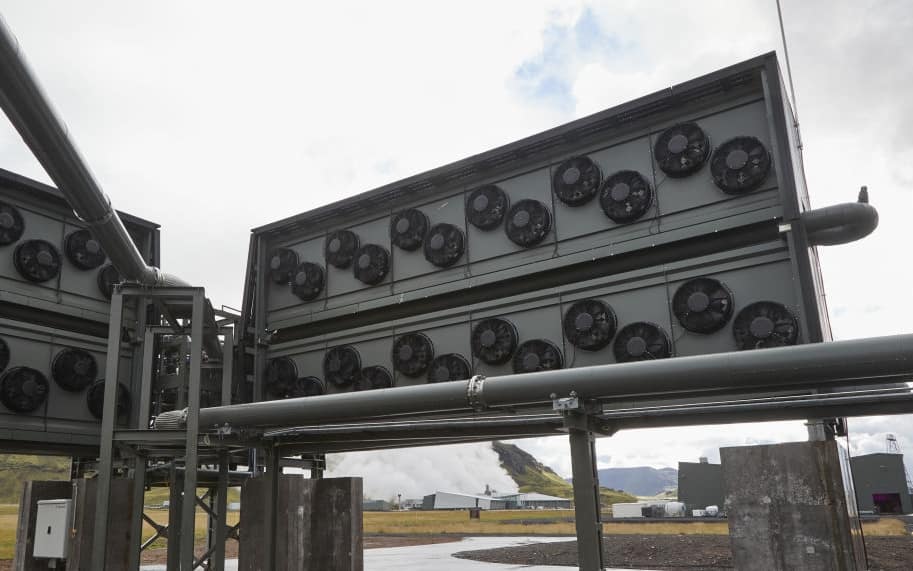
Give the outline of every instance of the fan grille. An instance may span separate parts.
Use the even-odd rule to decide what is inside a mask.
[[[491,318],[483,320],[476,324],[472,331],[471,338],[471,346],[473,355],[485,363],[492,365],[499,365],[508,362],[516,349],[518,341],[518,333],[516,327],[509,320],[498,318]]]
[[[588,157],[582,156],[569,159],[561,164],[555,171],[552,181],[552,187],[555,194],[562,202],[572,207],[581,206],[593,199],[600,186],[602,175],[598,165]]]
[[[563,359],[560,349],[553,343],[544,339],[535,339],[524,342],[519,346],[513,359],[513,372],[518,373],[525,373],[561,369],[563,365]]]
[[[355,262],[353,265],[355,278],[364,283],[370,285],[375,285],[383,281],[389,270],[389,254],[386,249],[380,246],[372,244],[366,244],[357,250],[355,256]]]
[[[100,270],[97,276],[97,283],[100,293],[107,299],[111,299],[115,285],[121,282],[121,276],[114,266],[109,264]]]
[[[93,355],[84,350],[75,348],[67,348],[60,351],[55,357],[52,364],[52,376],[55,382],[62,388],[68,391],[75,392],[83,390],[95,381],[98,373],[97,363]]]
[[[297,367],[295,361],[288,357],[278,357],[273,359],[268,363],[265,376],[266,386],[271,395],[279,394],[297,379],[298,375]]]
[[[86,393],[86,403],[90,414],[97,419],[102,419],[104,410],[104,395],[105,379],[100,379],[95,381]],[[116,417],[124,416],[129,414],[130,410],[131,401],[129,389],[122,383],[118,382],[117,386],[115,404]]]
[[[298,256],[296,252],[287,248],[276,248],[271,254],[269,260],[269,275],[272,282],[279,285],[286,285],[290,283],[292,275],[298,264]]]
[[[60,256],[56,248],[48,242],[43,240],[29,240],[19,244],[14,253],[14,265],[22,277],[31,282],[40,283],[53,279],[59,274],[61,263]]]
[[[323,395],[326,391],[325,385],[318,377],[310,376],[306,376],[294,380],[291,384],[287,386],[285,393],[278,397],[284,399],[291,398],[298,398]]]
[[[348,268],[351,264],[360,245],[360,240],[356,234],[347,230],[339,230],[331,233],[327,236],[324,249],[325,257],[327,263],[337,268],[342,269]]]
[[[542,242],[548,234],[551,228],[551,213],[545,205],[538,201],[530,199],[525,199],[516,203],[509,209],[505,223],[505,232],[510,240],[521,247],[532,247]]]
[[[656,324],[645,322],[636,322],[623,327],[616,337],[613,347],[615,357],[617,362],[629,362],[651,360],[671,357],[672,353],[670,340],[667,334]]]
[[[432,227],[428,233],[428,237],[424,244],[424,256],[429,262],[438,267],[449,267],[455,264],[461,257],[464,251],[464,234],[458,227],[450,224],[442,223]]]
[[[617,223],[629,223],[641,218],[651,207],[653,200],[653,190],[645,177],[636,171],[624,170],[615,173],[604,182],[601,189],[599,199],[600,205],[607,217]]]
[[[751,304],[739,311],[733,323],[733,333],[737,346],[741,350],[788,346],[797,344],[799,334],[798,318],[784,305],[770,301],[760,301]]]
[[[98,241],[94,239],[88,230],[83,229],[72,232],[65,239],[65,252],[68,259],[77,267],[84,270],[90,270],[100,267],[106,260],[106,256]]]
[[[710,139],[702,129],[695,123],[688,122],[675,125],[664,131],[658,138],[654,147],[654,156],[661,170],[667,175],[673,178],[681,178],[697,172],[708,159],[711,149]]]
[[[684,283],[677,289],[672,301],[673,312],[681,325],[688,331],[705,334],[713,333],[723,328],[732,316],[733,298],[732,292],[723,284],[715,279],[707,278],[697,278]]]
[[[486,185],[476,189],[470,193],[465,207],[467,218],[472,225],[482,230],[491,230],[498,227],[503,221],[509,206],[509,199],[506,193],[496,185]]]
[[[731,139],[725,142],[715,151],[711,160],[711,172],[715,185],[728,194],[743,194],[758,188],[766,179],[771,167],[771,158],[769,153],[762,142],[755,137],[743,136]]]
[[[325,275],[323,267],[317,264],[310,262],[302,262],[293,273],[291,283],[291,292],[303,301],[310,301],[318,297],[325,284]]]
[[[4,246],[12,244],[19,240],[23,234],[25,226],[24,221],[17,208],[6,203],[0,202],[0,246]]]
[[[10,410],[19,413],[27,413],[36,410],[46,400],[49,389],[49,384],[45,376],[38,370],[28,367],[15,367],[6,371],[0,378],[0,402]]]
[[[390,234],[392,243],[403,250],[412,251],[416,250],[420,247],[428,229],[428,220],[426,215],[418,209],[407,209],[394,215],[391,220],[390,227]]]
[[[393,345],[392,356],[395,370],[408,377],[418,377],[426,373],[430,364],[434,357],[433,343],[424,333],[408,333],[396,339]]]
[[[385,367],[379,366],[370,366],[362,369],[361,374],[354,384],[353,388],[355,391],[370,390],[389,388],[393,387],[393,379],[391,374]]]
[[[428,374],[428,382],[432,383],[453,381],[469,379],[471,376],[471,367],[469,363],[462,355],[452,353],[438,356],[430,363]]]
[[[616,331],[617,323],[615,314],[611,306],[599,300],[591,299],[576,302],[568,309],[563,320],[563,330],[566,337],[571,344],[583,350],[594,351],[602,349],[610,343]]]
[[[324,356],[323,366],[324,378],[329,382],[339,386],[347,386],[352,384],[358,378],[361,368],[361,360],[358,351],[352,347],[347,345],[331,348]]]

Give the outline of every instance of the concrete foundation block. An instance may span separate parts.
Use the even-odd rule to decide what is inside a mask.
[[[808,571],[866,570],[865,555],[859,535],[858,521],[851,517],[847,496],[852,497],[851,479],[846,487],[840,452],[835,441],[817,441],[769,445],[721,448],[720,452],[734,566],[741,571],[783,571],[800,569]]]

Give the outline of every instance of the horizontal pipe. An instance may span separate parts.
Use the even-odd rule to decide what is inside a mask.
[[[858,240],[870,234],[877,228],[879,219],[877,210],[868,203],[868,193],[866,187],[862,187],[857,203],[844,203],[812,210],[802,213],[801,222],[805,228],[810,244],[823,246],[844,244]]]
[[[62,193],[76,214],[90,229],[94,237],[101,245],[113,265],[125,280],[152,286],[187,286],[185,281],[146,264],[107,196],[102,190],[70,137],[66,127],[56,114],[25,61],[17,42],[1,18],[0,20],[0,105],[33,154]]]
[[[784,388],[821,388],[850,383],[861,385],[913,378],[913,334],[758,350],[559,370],[499,377],[483,382],[481,389],[472,394],[473,381],[462,381],[234,405],[200,409],[200,428],[227,424],[233,426],[297,426],[314,423],[447,412],[473,413],[484,408],[521,408],[549,404],[557,397],[577,396],[581,398],[608,401],[647,395],[691,396],[706,391]]]

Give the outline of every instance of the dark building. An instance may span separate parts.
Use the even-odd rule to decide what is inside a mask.
[[[721,465],[708,463],[703,457],[699,463],[679,462],[678,467],[678,500],[684,504],[689,516],[694,509],[703,509],[708,506],[715,505],[722,508],[725,499],[723,491]]]
[[[851,458],[851,465],[858,507],[861,512],[872,511],[883,514],[892,513],[913,514],[913,499],[908,488],[902,454],[892,453],[874,453]]]

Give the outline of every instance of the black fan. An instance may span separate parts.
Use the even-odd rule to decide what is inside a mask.
[[[97,283],[99,290],[106,299],[111,299],[115,285],[121,282],[122,279],[119,273],[114,266],[109,264],[101,269],[97,276]]]
[[[354,348],[347,345],[330,348],[324,356],[323,365],[324,378],[328,381],[338,386],[347,386],[352,384],[359,376],[361,368],[361,360],[358,351]]]
[[[600,205],[608,218],[617,223],[627,223],[636,220],[644,215],[649,209],[653,201],[653,191],[647,179],[638,172],[629,170],[624,170],[615,173],[604,182],[601,189],[599,199]]]
[[[391,220],[390,227],[390,234],[392,243],[403,250],[412,251],[416,250],[420,247],[428,229],[428,220],[425,214],[417,209],[406,209],[394,215]]]
[[[75,348],[65,348],[58,353],[53,360],[52,367],[52,376],[55,382],[63,389],[75,392],[83,390],[96,380],[98,370],[96,361],[92,354],[84,350]]]
[[[319,378],[312,376],[307,376],[296,379],[286,387],[284,393],[276,396],[281,399],[293,398],[298,398],[323,395],[326,391],[325,385]]]
[[[25,225],[22,217],[17,208],[11,205],[0,202],[0,246],[4,246],[9,245],[19,240],[23,234]]]
[[[427,379],[429,383],[434,383],[452,381],[465,380],[471,378],[471,368],[469,363],[462,355],[451,353],[438,356],[430,363]]]
[[[576,347],[590,351],[595,351],[606,347],[611,341],[616,331],[617,323],[615,313],[609,305],[599,300],[592,299],[575,302],[566,312],[563,321],[563,330],[568,341]]]
[[[715,279],[707,278],[696,278],[682,284],[677,290],[673,297],[672,304],[673,311],[681,325],[688,331],[707,334],[715,332],[723,328],[731,317],[733,304],[733,294],[725,285]]]
[[[59,275],[61,264],[60,256],[56,248],[48,242],[43,240],[28,240],[17,246],[14,252],[14,264],[19,273],[27,280],[38,283],[47,281]]]
[[[598,165],[589,158],[584,156],[570,158],[562,163],[555,171],[552,181],[552,187],[555,194],[563,203],[574,207],[583,205],[592,200],[599,188],[602,179],[602,175]]]
[[[355,254],[354,273],[355,278],[364,283],[370,285],[374,285],[383,281],[389,270],[389,254],[386,249],[378,245],[370,244],[366,244],[358,249]]]
[[[0,402],[10,410],[20,413],[25,413],[34,411],[44,402],[49,391],[49,384],[45,376],[38,370],[28,367],[14,367],[5,372],[0,379]]]
[[[325,284],[325,276],[323,267],[317,264],[310,262],[301,262],[293,273],[291,284],[291,292],[305,302],[315,299],[323,289]]]
[[[485,363],[492,365],[504,364],[510,360],[517,346],[518,340],[518,333],[516,328],[510,321],[499,318],[490,318],[481,321],[474,326],[471,336],[471,347],[473,355]]]
[[[520,344],[513,359],[513,372],[518,373],[529,373],[559,369],[563,368],[563,359],[560,349],[550,341],[543,339],[533,339]]]
[[[86,400],[88,409],[91,415],[98,419],[102,419],[104,408],[104,395],[105,379],[100,379],[95,381],[86,393]],[[129,389],[122,383],[118,382],[116,391],[115,408],[117,417],[128,415],[130,411],[131,401]]]
[[[395,370],[409,377],[418,377],[425,373],[434,357],[434,351],[432,342],[427,336],[421,333],[410,333],[398,337],[393,344],[392,355]]]
[[[523,247],[535,246],[544,240],[551,228],[551,213],[545,205],[538,201],[530,199],[525,199],[518,202],[509,209],[505,223],[505,231],[509,239],[516,244]]]
[[[327,236],[325,244],[325,258],[328,264],[340,269],[348,268],[351,264],[360,245],[360,240],[356,234],[347,230],[339,230],[331,233]]]
[[[391,374],[385,367],[379,366],[370,366],[362,369],[361,374],[352,388],[356,391],[392,388],[393,384],[393,379]]]
[[[462,231],[456,226],[444,223],[433,225],[424,244],[424,257],[432,264],[439,267],[450,267],[458,261],[464,252],[464,236]]]
[[[299,264],[297,252],[287,248],[277,248],[270,253],[269,264],[269,275],[272,282],[281,285],[286,285],[290,283],[294,271]]]
[[[670,177],[675,178],[685,177],[698,171],[706,161],[710,154],[711,149],[710,140],[706,133],[695,123],[689,122],[675,125],[664,131],[658,137],[654,147],[654,156],[661,170]]]
[[[716,149],[711,160],[711,172],[715,185],[728,194],[743,194],[755,189],[763,183],[767,176],[771,166],[771,156],[761,141],[754,137],[742,136],[726,141]]]
[[[271,360],[268,364],[265,373],[265,378],[267,389],[274,394],[282,391],[286,387],[292,384],[298,377],[298,373],[297,366],[294,360],[288,357],[278,357]]]
[[[509,207],[509,199],[506,193],[496,185],[490,184],[474,189],[468,197],[466,205],[466,215],[470,223],[481,230],[491,230],[499,226],[502,222]]]
[[[10,359],[10,352],[8,344],[2,339],[0,339],[0,372],[6,369],[9,363]]]
[[[68,259],[77,267],[84,270],[89,270],[94,269],[102,265],[106,259],[106,255],[102,250],[98,241],[94,239],[88,230],[82,229],[73,232],[66,236],[64,249]]]
[[[797,344],[799,332],[798,320],[788,308],[781,304],[769,301],[760,301],[747,306],[738,313],[733,323],[733,334],[739,350],[788,346]]]
[[[628,362],[658,359],[671,357],[672,353],[670,340],[666,333],[656,324],[645,322],[636,322],[623,327],[619,332],[614,342],[613,349],[615,357],[618,362]]]

